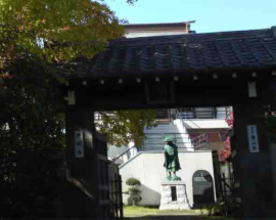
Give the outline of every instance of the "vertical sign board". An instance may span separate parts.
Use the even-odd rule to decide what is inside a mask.
[[[248,96],[251,98],[257,97],[257,95],[256,82],[248,82]]]
[[[258,153],[259,151],[259,146],[258,135],[257,126],[255,125],[247,125],[248,144],[250,154],[251,153]]]
[[[84,139],[82,130],[79,130],[75,131],[75,157],[78,158],[83,158],[84,156]]]

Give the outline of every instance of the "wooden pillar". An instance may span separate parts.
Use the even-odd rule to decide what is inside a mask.
[[[97,175],[96,171],[97,167],[95,150],[93,144],[94,120],[94,114],[92,110],[73,107],[69,106],[66,113],[66,141],[67,145],[66,150],[67,180],[64,197],[64,217],[96,217],[98,214],[98,207],[97,182]]]
[[[116,193],[119,193],[115,196],[117,197],[119,201],[118,200],[119,208],[119,217],[122,218],[124,217],[123,210],[123,204],[122,197],[123,193],[122,188],[122,181],[121,176],[118,172],[117,178],[116,176],[118,183],[117,181],[118,187],[115,188],[119,188],[119,192]]]
[[[255,100],[254,102],[252,99],[250,103],[233,106],[234,110],[234,137],[232,138],[233,152],[233,165],[235,177],[235,188],[237,191],[238,200],[242,202],[243,215],[247,217],[262,217],[267,216],[267,208],[271,199],[272,182],[271,181],[271,171],[269,157],[268,143],[265,129],[264,118],[264,112],[263,105]]]

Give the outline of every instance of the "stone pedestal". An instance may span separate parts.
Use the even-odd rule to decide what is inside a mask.
[[[161,192],[161,200],[159,209],[162,210],[166,210],[171,209],[169,210],[182,209],[190,209],[188,204],[186,195],[185,186],[185,182],[183,181],[168,181],[160,183],[162,187]]]

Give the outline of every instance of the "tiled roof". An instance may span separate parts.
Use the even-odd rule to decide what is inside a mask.
[[[198,72],[215,72],[219,73],[231,71],[253,70],[257,71],[261,69],[276,67],[276,26],[269,29],[213,33],[193,34],[168,36],[148,37],[125,39],[116,40],[112,41],[106,51],[98,55],[92,60],[82,61],[85,67],[84,75],[79,74],[86,77],[119,77],[146,76],[156,74],[175,74],[180,75]]]

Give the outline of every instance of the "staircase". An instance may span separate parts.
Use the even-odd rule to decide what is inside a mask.
[[[174,137],[174,142],[178,147],[178,151],[187,151],[204,150],[208,149],[209,144],[208,141],[208,134],[203,134],[199,135],[191,139],[186,129],[183,125],[181,119],[177,119],[172,122],[160,123],[158,126],[150,128],[144,128],[145,136],[146,136],[142,147],[138,149],[135,147],[130,148],[112,160],[119,164],[123,164],[136,157],[139,152],[146,152],[150,151],[161,152],[163,151],[164,144],[165,144],[163,140],[165,136],[169,135]]]
[[[178,120],[173,120],[175,121],[170,123],[164,124],[159,124],[158,126],[150,128],[147,128],[144,130],[146,138],[145,138],[143,147],[142,148],[143,151],[151,150],[155,150],[159,151],[163,149],[164,145],[164,140],[163,142],[164,137],[169,135],[170,136],[174,137],[174,142],[178,147],[179,149],[186,150],[193,150],[193,147],[191,143],[190,137],[185,128],[181,128],[177,123],[174,122]]]

